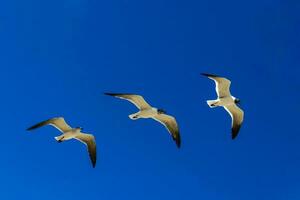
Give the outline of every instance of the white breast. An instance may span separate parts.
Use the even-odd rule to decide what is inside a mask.
[[[157,115],[157,109],[155,108],[151,108],[149,109],[140,111],[139,115],[141,119],[142,118],[149,118],[153,117]]]
[[[224,106],[230,105],[234,104],[234,100],[231,96],[229,97],[222,98],[218,99],[221,101],[219,101],[219,105]]]

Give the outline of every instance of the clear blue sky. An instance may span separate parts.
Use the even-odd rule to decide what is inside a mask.
[[[299,55],[300,45],[300,2],[295,0],[254,0],[250,1],[230,0],[203,1],[155,0],[150,1],[132,0],[55,0],[49,1],[27,0],[0,1],[0,83],[1,99],[0,192],[1,199],[60,200],[79,200],[86,199],[117,200],[123,199],[136,200],[186,199],[191,200],[289,200],[300,199],[300,131],[299,127],[300,99],[300,59]],[[182,135],[182,148],[178,150],[165,129],[159,124],[150,120],[131,121],[127,116],[136,111],[135,107],[126,102],[104,96],[102,92],[125,92],[142,94],[153,105],[164,109],[177,118]],[[210,109],[204,101],[216,98],[213,82],[200,76],[200,72],[216,73],[232,79],[232,94],[240,98],[245,114],[245,121],[237,139],[232,141],[230,135],[230,118],[222,108]],[[80,126],[97,137],[98,159],[96,169],[92,168],[84,146],[75,140],[59,144],[52,138],[60,133],[53,128],[45,127],[30,134],[24,130],[35,123],[56,116],[64,116],[71,126]]]

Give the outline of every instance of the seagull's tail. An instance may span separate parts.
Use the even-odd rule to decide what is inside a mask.
[[[128,116],[128,117],[133,120],[137,120],[138,118],[137,114],[135,113]]]
[[[62,142],[64,137],[63,135],[59,135],[61,136],[54,137],[57,142]]]
[[[211,109],[212,108],[217,107],[216,102],[217,104],[218,100],[207,100],[207,103]]]

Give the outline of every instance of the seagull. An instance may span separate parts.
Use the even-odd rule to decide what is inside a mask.
[[[181,142],[181,140],[178,125],[175,118],[171,116],[166,114],[164,110],[152,107],[146,102],[142,96],[134,94],[125,94],[109,93],[105,93],[105,95],[107,95],[127,100],[134,104],[140,111],[136,113],[129,115],[129,119],[136,120],[142,118],[146,119],[147,118],[151,118],[155,120],[164,125],[171,135],[173,139],[176,143],[177,147],[180,148]]]
[[[218,106],[222,106],[230,115],[232,119],[232,128],[231,132],[232,136],[232,139],[235,139],[237,136],[244,119],[244,113],[242,109],[238,107],[237,103],[238,104],[240,103],[240,99],[237,98],[231,95],[230,91],[230,87],[231,81],[223,77],[220,77],[215,75],[204,73],[201,74],[203,75],[214,81],[216,85],[216,92],[218,96],[218,100],[208,100],[207,103],[209,107],[213,108]]]
[[[61,135],[54,138],[60,143],[67,140],[74,139],[75,139],[83,143],[87,146],[89,154],[92,164],[93,168],[95,167],[96,163],[96,145],[95,138],[94,136],[90,134],[86,134],[81,132],[83,130],[81,127],[71,128],[65,121],[63,117],[59,117],[55,118],[52,118],[41,122],[27,129],[29,131],[33,130],[46,125],[50,125],[56,128],[61,132],[64,133]]]

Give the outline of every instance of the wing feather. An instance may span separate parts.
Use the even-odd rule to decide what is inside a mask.
[[[33,130],[46,125],[50,125],[56,128],[60,131],[64,133],[65,132],[66,132],[72,129],[65,121],[63,117],[58,117],[56,118],[52,118],[41,122],[32,126],[27,129],[28,131]]]
[[[181,144],[181,139],[179,131],[178,125],[175,118],[169,115],[163,114],[159,114],[152,118],[155,120],[159,122],[165,126],[171,135],[173,139],[176,143],[177,147],[180,148]]]
[[[215,82],[216,87],[215,88],[217,94],[219,98],[223,98],[226,97],[231,96],[230,89],[231,81],[226,78],[217,76],[215,75],[210,74],[202,73],[202,75],[206,76]]]
[[[232,104],[234,105],[224,106],[225,110],[229,113],[232,119],[232,139],[234,139],[236,138],[238,134],[244,119],[244,114],[243,110],[239,108],[236,104]]]
[[[113,96],[118,98],[127,100],[134,104],[135,106],[141,110],[148,109],[152,107],[145,101],[145,100],[142,96],[134,94],[125,94],[109,93],[105,93],[106,95]]]
[[[85,144],[87,147],[90,159],[92,163],[92,166],[95,167],[97,158],[96,145],[95,137],[92,135],[90,134],[86,134],[82,133],[78,135],[74,138]]]

